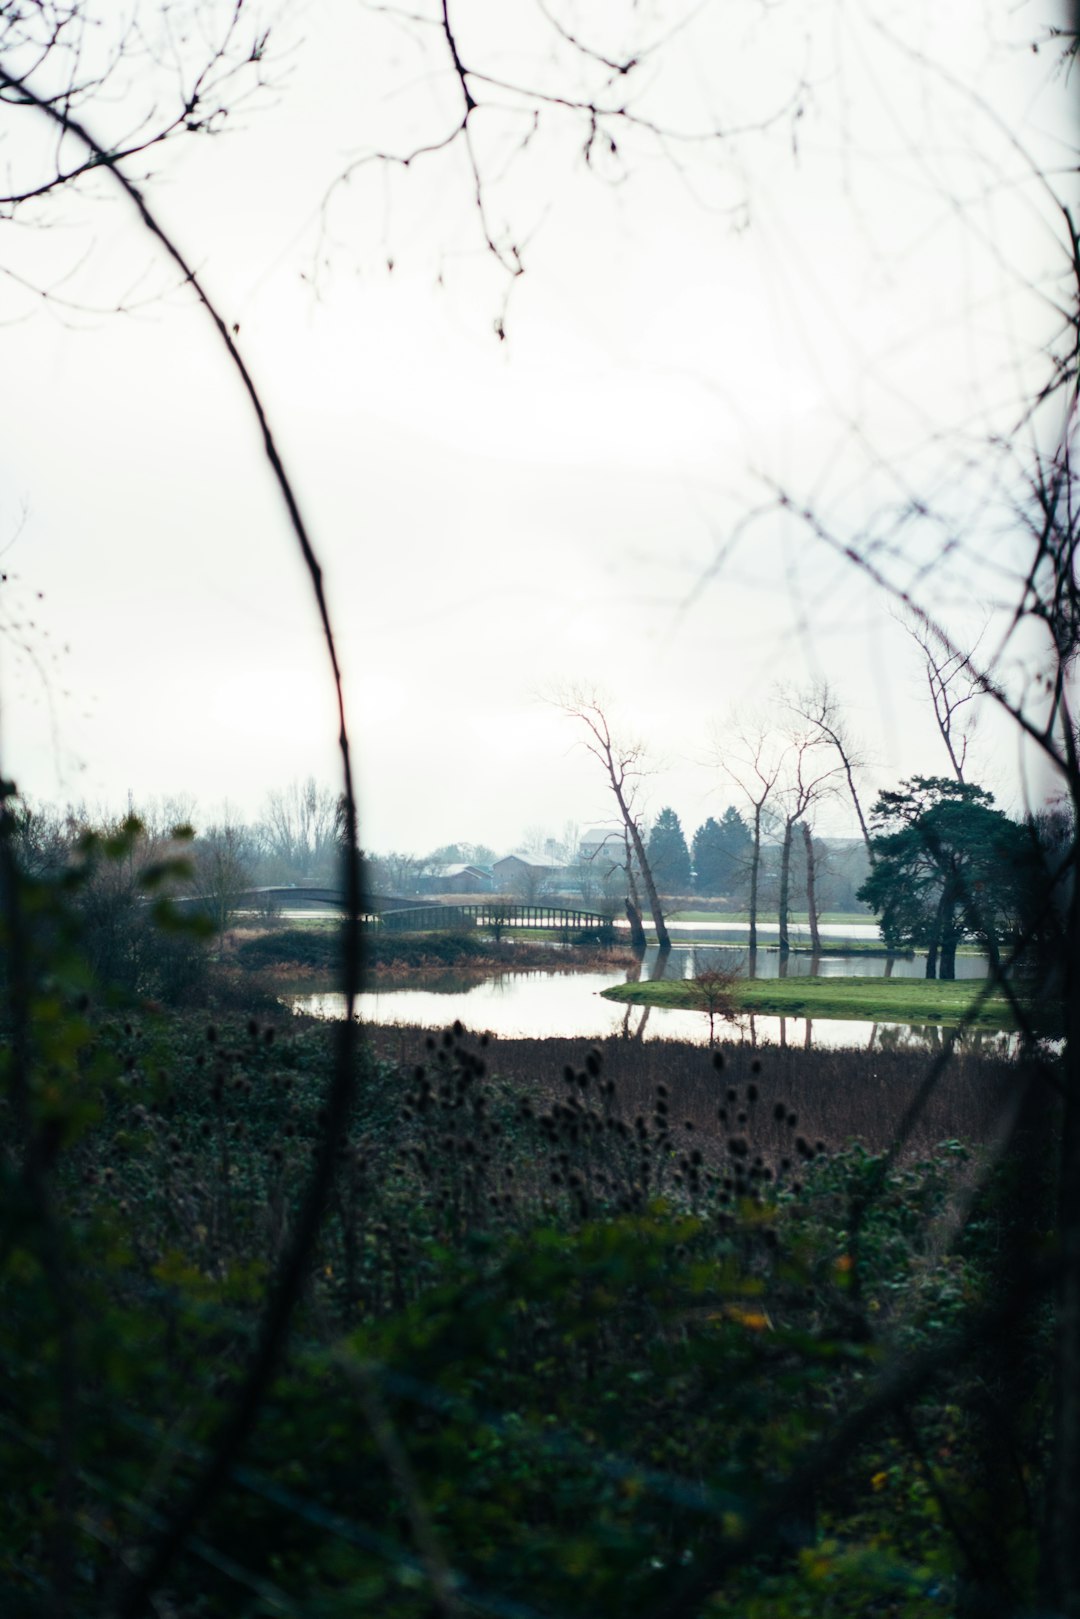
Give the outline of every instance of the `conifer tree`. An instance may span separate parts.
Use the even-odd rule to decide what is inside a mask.
[[[647,845],[648,860],[658,886],[665,892],[689,893],[691,885],[691,865],[689,853],[679,818],[671,807],[664,807],[650,832]]]

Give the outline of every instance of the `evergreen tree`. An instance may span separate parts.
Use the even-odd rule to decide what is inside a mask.
[[[691,886],[691,867],[690,856],[678,816],[671,807],[664,807],[650,832],[647,845],[647,857],[658,888],[669,893],[688,893]]]
[[[748,872],[753,841],[751,831],[733,806],[729,806],[720,822],[711,817],[694,833],[692,851],[695,889],[700,894],[713,896],[741,894]]]
[[[955,978],[956,948],[965,937],[976,938],[996,963],[999,944],[1026,910],[1032,869],[1031,840],[1025,829],[992,807],[993,795],[973,784],[942,778],[915,777],[893,792],[882,792],[872,813],[874,868],[857,895],[878,913],[883,937],[890,948],[927,949],[926,977]]]

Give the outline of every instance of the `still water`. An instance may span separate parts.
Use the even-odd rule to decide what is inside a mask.
[[[590,1039],[619,1034],[641,1039],[679,1039],[708,1043],[710,1027],[705,1013],[690,1010],[629,1007],[602,999],[600,992],[621,976],[611,972],[508,972],[472,986],[448,984],[447,990],[395,988],[363,993],[357,1001],[360,1020],[379,1025],[415,1025],[441,1029],[458,1018],[467,1029],[512,1038],[564,1037]],[[734,1022],[717,1020],[718,1039],[822,1047],[869,1047],[876,1044],[933,1044],[940,1040],[940,1031],[848,1020],[812,1019],[741,1014]],[[721,948],[673,949],[660,972],[655,949],[646,953],[639,978],[689,978],[708,965],[736,966],[741,952]],[[814,965],[821,976],[885,976],[883,958],[823,957]],[[335,992],[290,996],[290,1004],[296,1012],[332,1018],[343,1016],[344,998]],[[977,978],[987,974],[984,957],[958,957],[957,976]],[[922,977],[926,963],[895,961],[891,976]],[[757,977],[777,976],[778,957],[759,955]],[[811,958],[791,958],[787,977],[809,975]],[[989,1044],[999,1037],[983,1031],[965,1037]]]

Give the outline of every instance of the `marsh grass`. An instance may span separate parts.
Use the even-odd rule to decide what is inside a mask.
[[[593,1043],[602,1056],[605,1076],[616,1083],[619,1113],[627,1118],[650,1114],[658,1083],[667,1085],[674,1117],[691,1122],[699,1143],[722,1144],[728,1132],[718,1112],[726,1106],[732,1123],[746,1110],[746,1087],[755,1085],[759,1097],[753,1120],[758,1149],[772,1158],[784,1156],[790,1143],[786,1129],[774,1128],[771,1109],[783,1099],[799,1120],[799,1133],[836,1149],[855,1140],[872,1153],[888,1149],[897,1126],[926,1079],[927,1051],[910,1049],[862,1051],[719,1044],[720,1069],[707,1047],[682,1040],[642,1041],[612,1036]],[[1016,1084],[1016,1064],[1008,1058],[960,1050],[947,1060],[912,1135],[908,1152],[918,1157],[948,1138],[988,1144],[996,1140]],[[538,1104],[560,1096],[559,1075],[582,1059],[581,1040],[490,1037],[485,1047],[490,1066]],[[373,1054],[404,1067],[424,1060],[430,1029],[371,1026],[366,1033]],[[727,1096],[733,1087],[745,1099],[741,1104]]]

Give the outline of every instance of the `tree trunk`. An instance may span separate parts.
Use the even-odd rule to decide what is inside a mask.
[[[790,950],[788,922],[791,850],[793,837],[794,823],[789,820],[785,825],[784,839],[782,849],[778,908],[779,936],[779,953],[782,962],[786,959]]]
[[[875,855],[872,842],[854,780],[851,764],[844,749],[839,749],[847,781],[850,796],[858,819],[868,858],[869,864],[872,870],[875,864]]]
[[[616,788],[615,792],[626,830],[631,840],[645,887],[659,946],[662,951],[670,950],[671,943],[658,893],[653,878],[639,830],[620,790]]]
[[[956,925],[956,914],[959,897],[953,885],[947,885],[942,897],[940,912],[941,919],[940,952],[938,975],[941,980],[956,980],[956,950],[962,936],[962,930]]]
[[[942,926],[944,899],[944,894],[939,902],[931,928],[928,940],[927,962],[925,975],[926,979],[935,979],[938,974],[938,957]]]
[[[871,869],[875,863],[875,855],[870,835],[854,778],[854,767],[840,732],[821,724],[821,729],[836,750],[841,761],[845,776],[849,793],[859,824]]]
[[[632,950],[639,954],[643,954],[647,947],[647,939],[643,928],[640,911],[628,896],[625,902],[625,909],[630,928],[630,938]]]
[[[816,903],[816,876],[812,834],[808,823],[804,821],[801,825],[806,861],[806,889],[812,954],[816,959],[821,953],[821,944]]]
[[[628,828],[624,822],[624,835],[625,867],[628,893],[626,901],[626,912],[631,932],[631,947],[636,953],[643,954],[648,944],[642,923],[640,899],[633,873],[633,861]]]
[[[751,863],[749,903],[749,951],[752,964],[756,956],[757,946],[757,914],[761,835],[761,807],[759,803],[755,808],[753,839],[753,849]],[[750,976],[754,976],[752,969]]]

